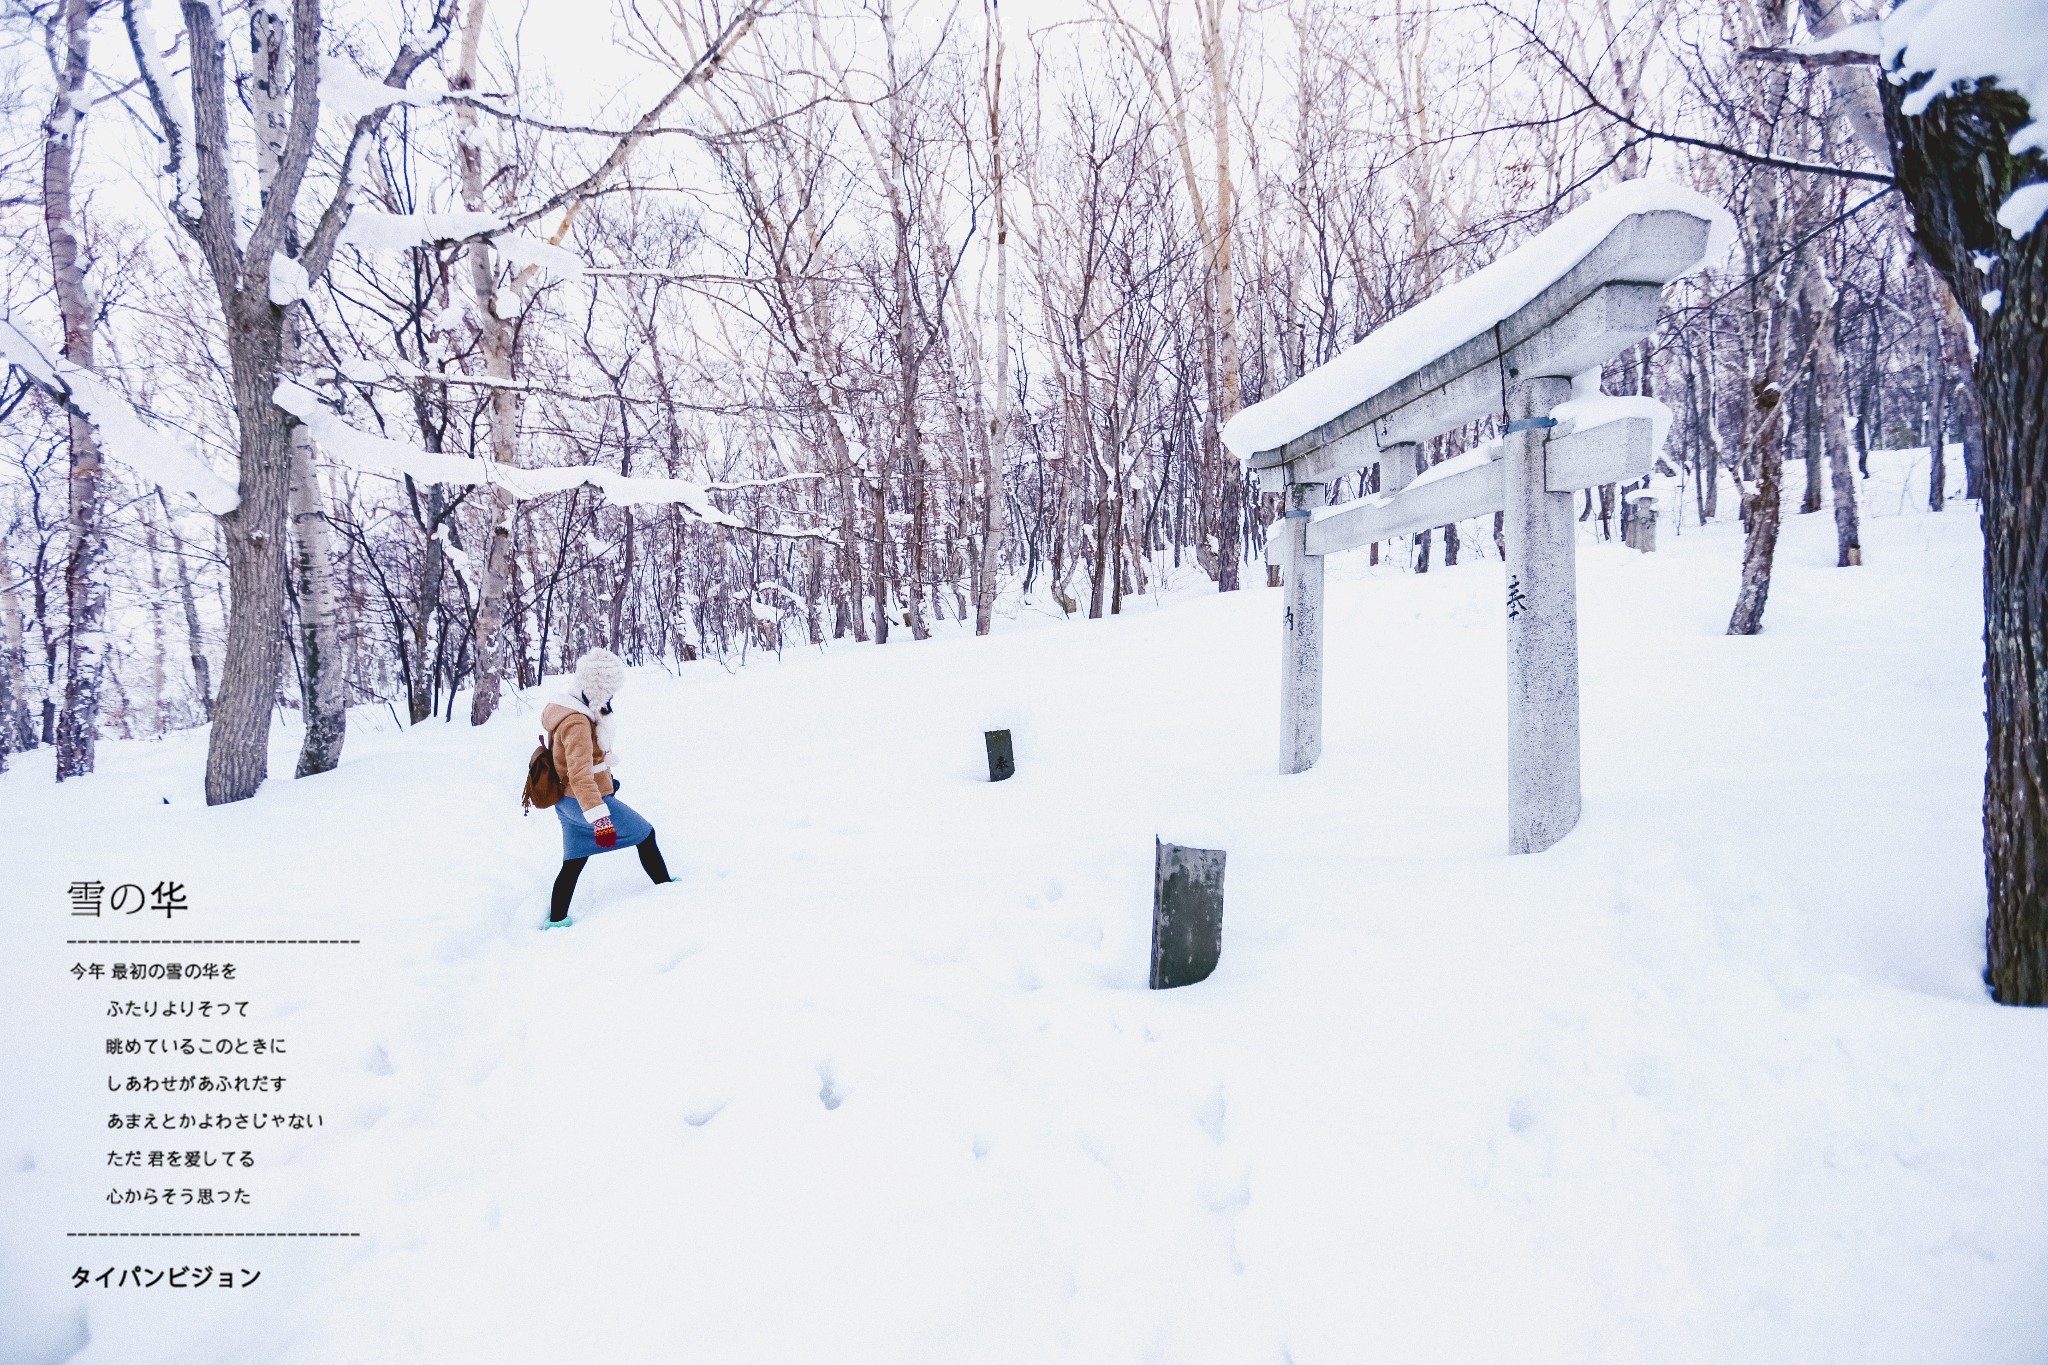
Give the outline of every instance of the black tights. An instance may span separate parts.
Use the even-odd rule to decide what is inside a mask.
[[[566,918],[575,887],[588,858],[581,857],[564,860],[553,887],[550,915],[550,921],[558,922]],[[661,854],[654,832],[650,833],[636,848],[642,866],[652,882],[660,885],[672,880]]]

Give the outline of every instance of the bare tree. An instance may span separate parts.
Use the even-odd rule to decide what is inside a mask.
[[[285,252],[317,145],[322,21],[319,0],[293,0],[289,17],[265,3],[251,10],[251,43],[256,55],[275,54],[265,78],[274,84],[270,100],[261,100],[257,140],[273,163],[253,225],[242,238],[227,95],[232,83],[219,10],[201,0],[184,0],[189,92],[175,88],[132,0],[123,0],[124,20],[178,190],[171,208],[206,264],[227,329],[230,379],[238,438],[239,504],[220,518],[229,562],[230,608],[226,654],[210,739],[206,791],[210,805],[248,798],[267,776],[269,719],[281,674],[288,507],[293,479],[293,421],[271,398],[287,374],[301,289],[272,290],[272,279]],[[349,214],[355,148],[385,117],[382,107],[357,119],[307,247],[282,275],[310,283],[324,275]],[[384,84],[401,86],[445,32],[445,16],[438,16],[425,47],[401,46]],[[274,87],[280,80],[290,88],[288,107]],[[284,61],[284,29],[289,28],[289,65]]]
[[[101,451],[94,426],[81,412],[69,413],[68,539],[63,577],[66,616],[64,693],[57,724],[56,775],[59,781],[93,771],[104,663],[106,591],[102,571],[103,534],[100,522]],[[94,303],[87,282],[78,221],[81,207],[74,194],[74,169],[87,104],[91,27],[98,5],[92,0],[62,0],[45,31],[57,91],[43,126],[42,208],[55,294],[63,333],[63,358],[88,371],[94,369]]]

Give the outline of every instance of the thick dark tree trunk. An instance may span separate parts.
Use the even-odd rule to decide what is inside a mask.
[[[1992,87],[1944,94],[1920,116],[1906,117],[1900,107],[1910,88],[1884,83],[1882,89],[1899,184],[1914,212],[1916,237],[1968,315],[1980,343],[1975,372],[1983,425],[1985,676],[1988,754],[1984,807],[1984,840],[1989,907],[1986,980],[1994,999],[2007,1004],[2048,1005],[2048,501],[2041,496],[2048,487],[2048,229],[2016,236],[1996,222],[1996,212],[2018,186],[2048,178],[2048,157],[2011,152],[2011,135],[2030,118],[2023,98]],[[2000,306],[1991,313],[1981,300],[1992,289],[2000,290]]]
[[[235,510],[219,518],[228,557],[229,605],[227,641],[209,743],[205,788],[208,805],[250,798],[267,776],[269,730],[283,664],[290,446],[286,414],[273,403],[282,343],[281,313],[266,298],[240,293],[227,300],[232,386],[239,429],[240,501]]]

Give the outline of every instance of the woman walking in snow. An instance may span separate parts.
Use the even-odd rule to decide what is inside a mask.
[[[563,836],[563,865],[554,883],[549,918],[543,929],[572,925],[568,909],[578,879],[590,856],[623,847],[636,847],[642,867],[657,885],[671,881],[649,821],[618,799],[616,727],[612,703],[624,681],[624,664],[616,655],[600,647],[580,656],[568,693],[546,705],[540,720],[566,795],[555,805]]]

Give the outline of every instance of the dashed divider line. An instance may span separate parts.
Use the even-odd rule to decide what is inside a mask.
[[[286,944],[360,944],[360,939],[95,939],[66,939],[67,945],[195,945]]]

